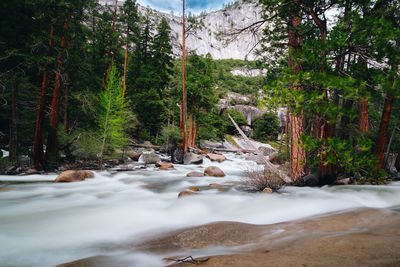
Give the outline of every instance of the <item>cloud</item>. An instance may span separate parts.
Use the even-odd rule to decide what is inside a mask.
[[[233,1],[225,0],[186,0],[186,12],[191,12],[197,14],[203,11],[209,11],[216,10],[222,8],[223,4]],[[150,7],[161,11],[168,12],[173,11],[177,14],[182,14],[182,0],[137,0],[138,3],[144,6],[150,6]]]

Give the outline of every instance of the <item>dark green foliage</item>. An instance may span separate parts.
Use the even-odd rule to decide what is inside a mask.
[[[225,123],[225,130],[224,128],[225,133],[233,135],[234,134],[238,134],[236,129],[235,127],[228,116],[228,114],[232,117],[235,122],[240,126],[247,125],[247,122],[243,114],[239,111],[235,109],[228,109],[230,110],[226,110],[223,115],[223,120]]]
[[[252,136],[253,138],[262,142],[266,142],[274,140],[276,140],[278,136],[279,132],[279,121],[277,115],[274,113],[266,112],[268,113],[265,113],[259,117],[255,118],[254,122],[252,123],[254,131]]]

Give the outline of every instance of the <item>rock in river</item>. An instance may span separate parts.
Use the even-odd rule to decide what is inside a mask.
[[[218,154],[208,153],[207,155],[207,159],[208,158],[212,161],[222,162],[226,160],[226,157],[224,155]]]
[[[203,158],[202,155],[199,155],[192,152],[191,152],[184,154],[184,158],[183,160],[185,165],[192,164],[201,164],[203,162]]]
[[[55,182],[73,182],[82,181],[86,179],[87,178],[92,178],[94,177],[94,173],[90,171],[84,170],[69,170],[61,173],[59,175],[55,180]]]
[[[188,177],[204,177],[204,173],[200,172],[197,172],[193,171],[195,172],[191,172],[185,175]]]
[[[209,176],[220,177],[224,177],[225,175],[225,174],[221,169],[216,166],[211,166],[207,167],[204,171],[204,174]]]

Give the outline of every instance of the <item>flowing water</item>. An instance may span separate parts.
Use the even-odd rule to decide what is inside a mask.
[[[52,266],[85,257],[110,253],[118,250],[118,245],[128,241],[137,241],[176,229],[217,221],[233,221],[257,224],[269,224],[297,219],[329,212],[335,212],[358,207],[391,208],[400,206],[400,182],[382,186],[341,186],[317,188],[303,188],[285,187],[280,194],[245,193],[235,183],[243,180],[245,170],[255,166],[245,161],[243,156],[228,154],[228,160],[222,163],[212,163],[206,158],[202,167],[213,165],[219,166],[228,176],[221,178],[212,177],[192,178],[186,177],[187,172],[204,170],[195,165],[187,166],[176,165],[176,170],[168,171],[159,171],[154,167],[130,172],[116,172],[108,171],[96,172],[95,178],[75,183],[51,183],[58,175],[0,176],[0,181],[4,182],[0,189],[0,266]],[[163,263],[159,257],[133,251],[129,255],[134,266],[159,266]],[[201,189],[199,195],[177,199],[177,194],[191,186],[197,186]],[[225,191],[207,187],[210,183],[226,184]]]

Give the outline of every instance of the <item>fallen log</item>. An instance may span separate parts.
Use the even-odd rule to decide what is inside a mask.
[[[228,115],[228,116],[232,122],[235,127],[246,142],[251,148],[252,146],[258,156],[262,161],[264,164],[264,166],[268,168],[273,172],[281,179],[285,182],[287,183],[291,183],[292,181],[290,177],[275,167],[270,161],[266,159],[262,153],[257,149],[254,146],[250,141],[249,139],[240,128],[229,114]]]
[[[155,150],[160,150],[160,146],[154,145],[140,144],[130,143],[129,145],[133,147],[147,148],[151,148]]]

